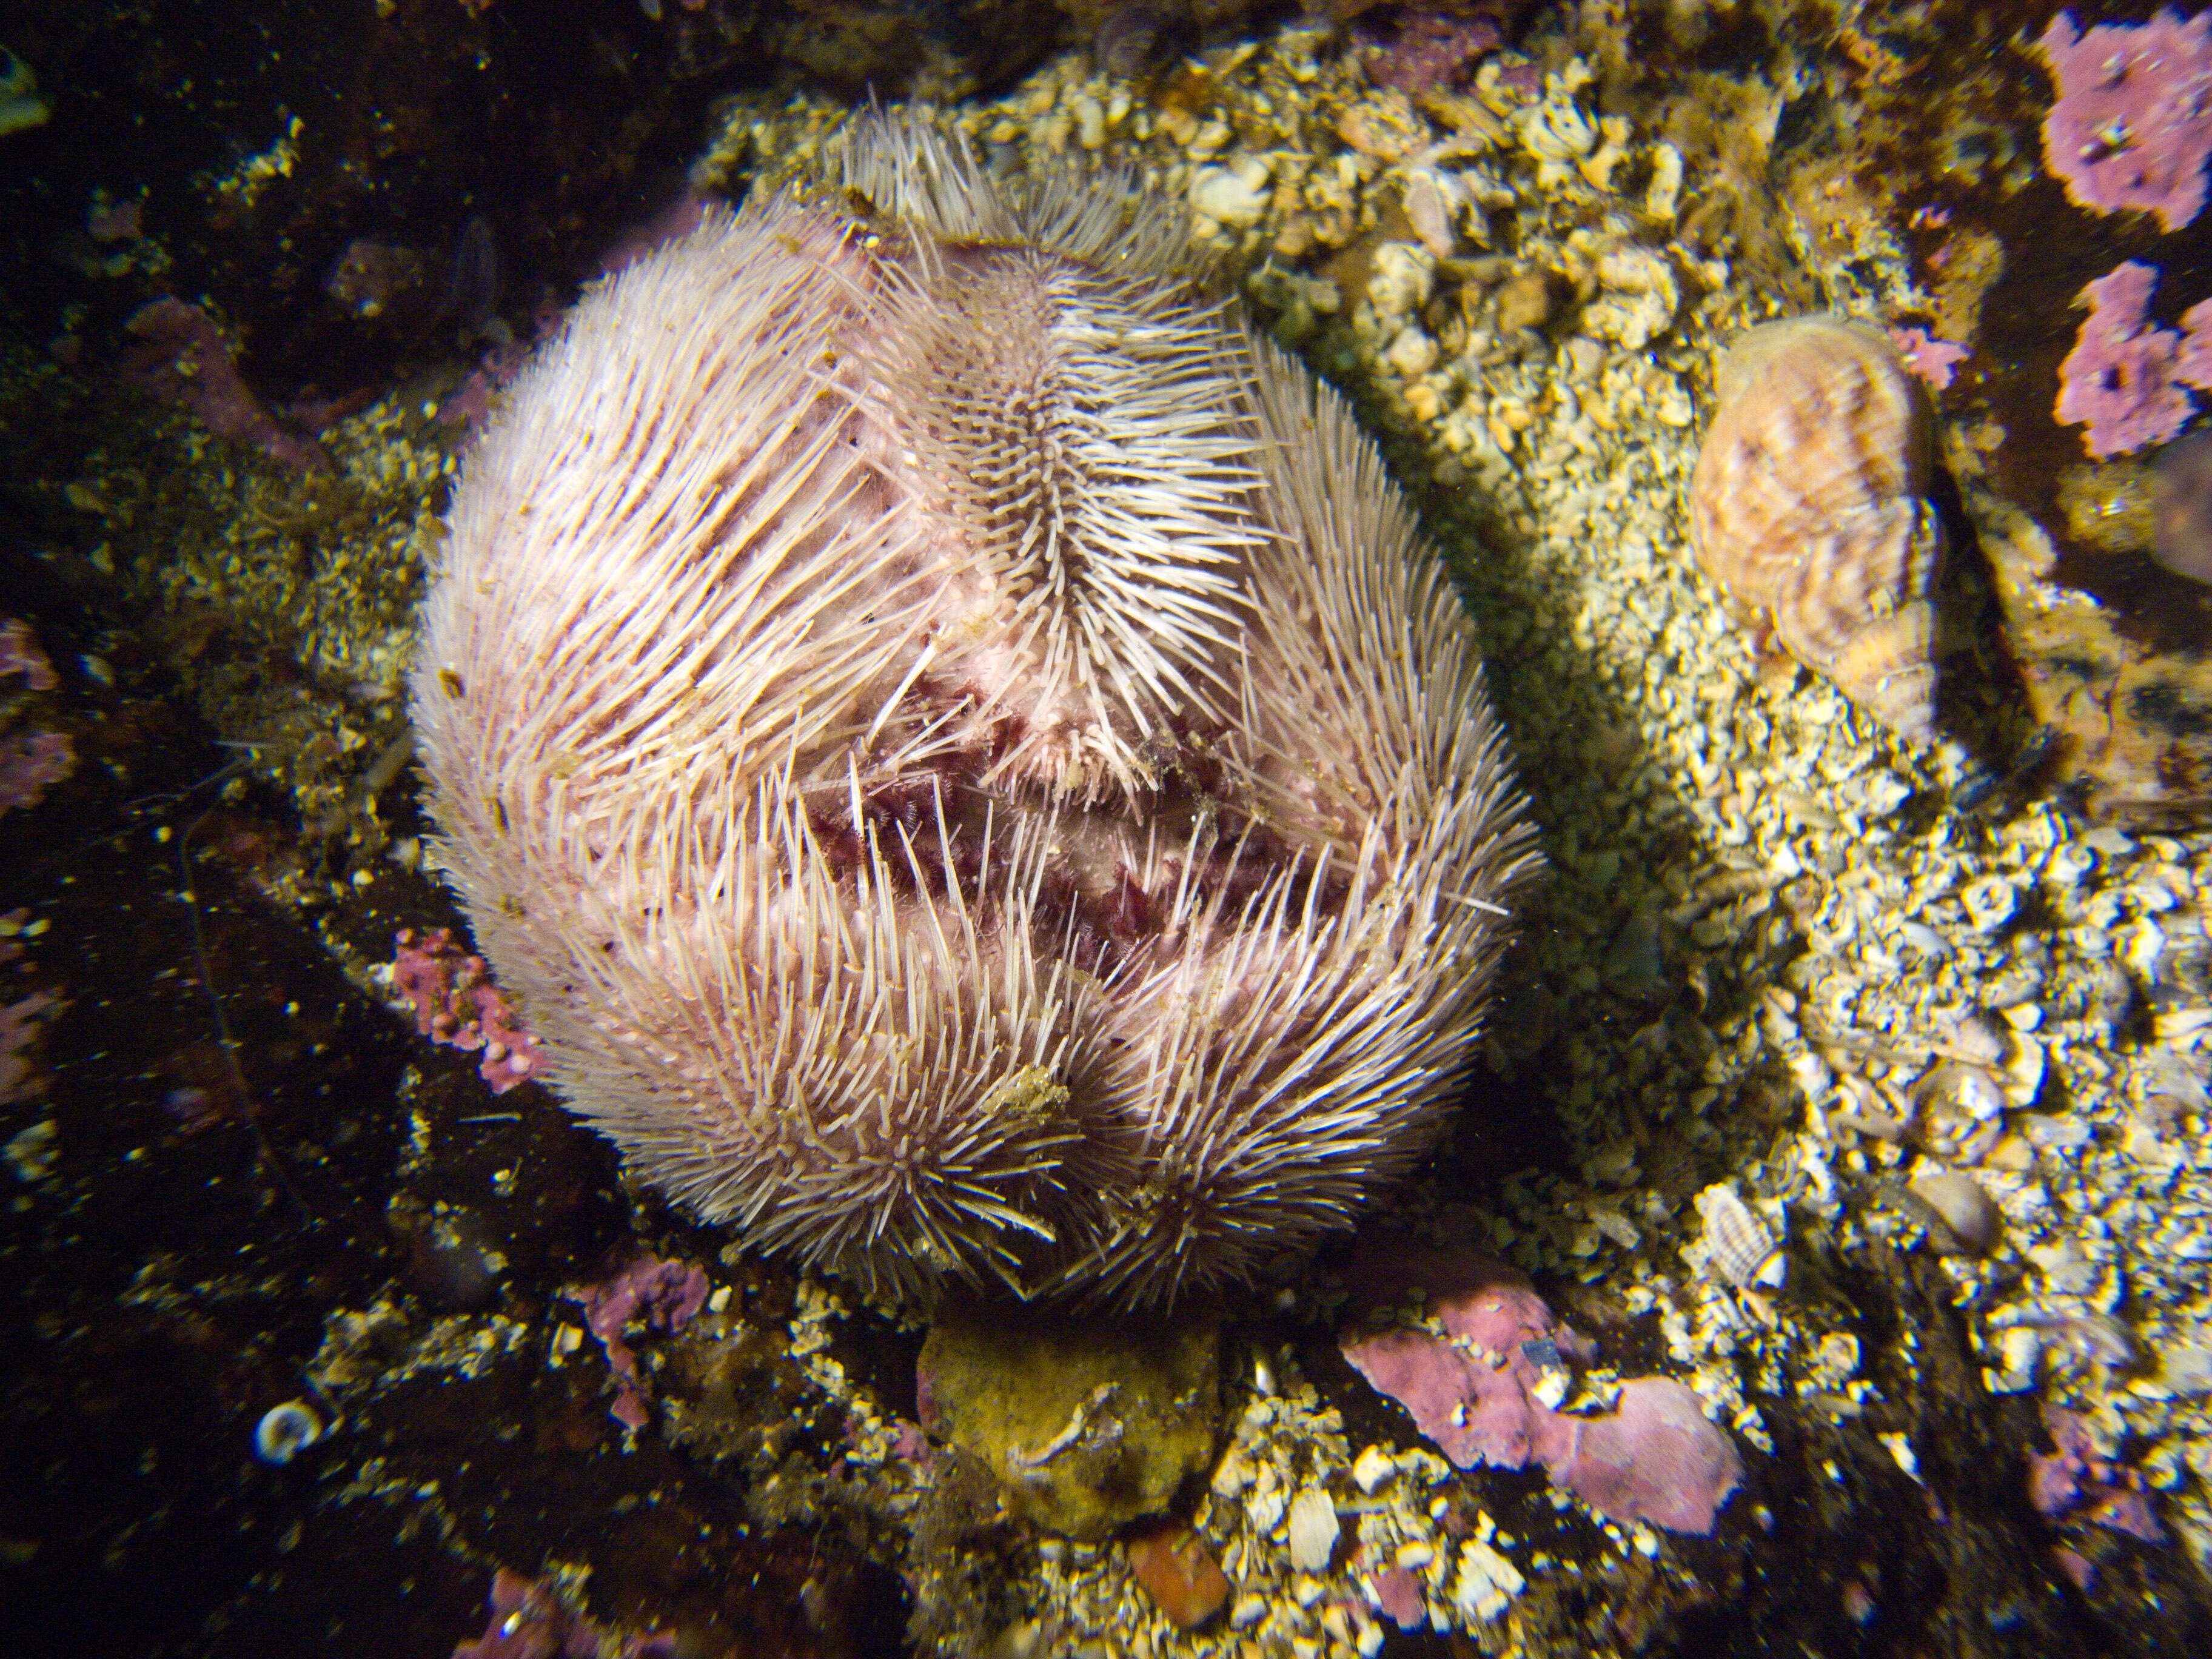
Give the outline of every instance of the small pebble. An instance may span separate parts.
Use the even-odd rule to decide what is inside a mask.
[[[1097,150],[1103,145],[1106,131],[1106,116],[1104,109],[1093,99],[1087,96],[1079,96],[1073,102],[1072,107],[1076,121],[1079,141],[1086,150]]]
[[[1391,1455],[1378,1446],[1370,1445],[1360,1453],[1352,1466],[1353,1480],[1363,1493],[1370,1495],[1395,1473],[1396,1466]]]
[[[1249,157],[1234,166],[1202,168],[1191,181],[1190,198],[1193,209],[1226,227],[1238,229],[1258,222],[1268,202],[1268,170],[1265,162]]]
[[[1437,362],[1438,351],[1436,341],[1418,327],[1408,327],[1399,334],[1386,355],[1386,361],[1401,375],[1412,378],[1425,374]]]
[[[1496,325],[1500,334],[1509,334],[1522,328],[1540,329],[1552,315],[1553,302],[1550,274],[1540,267],[1527,266],[1519,270],[1499,289],[1497,296]]]
[[[1229,1599],[1231,1583],[1206,1549],[1204,1540],[1185,1523],[1168,1521],[1130,1540],[1127,1548],[1132,1572],[1172,1624],[1181,1630],[1195,1630],[1212,1619]]]

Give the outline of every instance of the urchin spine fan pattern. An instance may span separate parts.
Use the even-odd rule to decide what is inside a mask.
[[[879,120],[859,130],[836,182],[883,210],[875,226],[797,193],[719,219],[587,295],[467,462],[427,608],[413,705],[446,866],[485,952],[546,1042],[550,1080],[652,1182],[759,1244],[899,1294],[926,1296],[945,1277],[1139,1305],[1234,1281],[1349,1216],[1426,1148],[1470,1055],[1511,891],[1532,862],[1464,615],[1341,402],[1206,297],[1169,210],[1121,178],[1002,185],[919,125]]]
[[[1241,566],[1261,532],[1249,517],[1251,434],[1221,422],[1234,387],[1223,331],[1189,307],[1157,307],[1144,289],[1035,249],[939,254],[896,295],[882,401],[915,437],[921,486],[1006,598],[1006,633],[1028,666],[1018,685],[1028,704],[1071,719],[1030,719],[1000,772],[1042,771],[1061,781],[1129,788],[1151,780],[1137,744],[1157,739],[1183,709],[1198,707],[1219,723],[1242,620]],[[1101,744],[1097,753],[1062,755],[1057,746],[1079,732]]]

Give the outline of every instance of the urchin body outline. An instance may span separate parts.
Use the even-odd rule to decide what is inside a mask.
[[[927,1294],[942,1275],[1144,1304],[1248,1277],[1268,1257],[1334,1224],[1425,1149],[1473,1048],[1480,994],[1506,937],[1493,911],[1531,863],[1464,615],[1343,404],[1183,278],[1188,252],[1158,203],[1077,183],[1003,187],[916,125],[879,122],[855,138],[842,177],[896,227],[881,234],[795,195],[722,219],[587,296],[467,465],[426,614],[414,706],[447,866],[483,949],[546,1041],[553,1083],[654,1185],[760,1243],[900,1293]],[[996,353],[944,337],[946,316],[996,321]]]

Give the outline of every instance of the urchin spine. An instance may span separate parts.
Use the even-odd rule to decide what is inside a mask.
[[[1344,404],[1189,282],[1179,228],[1149,198],[1061,181],[1005,187],[915,125],[881,123],[855,138],[842,182],[898,216],[875,231],[794,196],[717,222],[587,297],[468,464],[426,618],[415,705],[447,866],[486,953],[545,1038],[556,1086],[675,1198],[804,1261],[921,1296],[945,1276],[1146,1304],[1231,1280],[1349,1214],[1424,1150],[1467,1063],[1504,933],[1497,915],[1532,860],[1464,615]]]

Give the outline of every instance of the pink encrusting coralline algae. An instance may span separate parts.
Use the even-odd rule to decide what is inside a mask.
[[[74,769],[75,757],[67,735],[49,731],[29,733],[0,732],[0,813],[39,804],[49,786],[69,776]]]
[[[0,680],[19,676],[31,691],[53,690],[58,683],[50,661],[27,623],[16,617],[0,618]]]
[[[285,467],[303,472],[327,469],[330,459],[313,441],[289,428],[267,410],[244,380],[217,326],[204,311],[172,297],[147,305],[125,321],[125,329],[139,339],[120,368],[122,379],[155,397],[185,409],[220,438],[252,447]]]
[[[661,1260],[647,1254],[638,1256],[607,1280],[568,1293],[568,1298],[583,1305],[586,1326],[601,1344],[619,1386],[611,1414],[629,1429],[641,1428],[650,1416],[635,1352],[624,1339],[628,1328],[636,1322],[671,1334],[680,1331],[704,1306],[710,1288],[704,1272],[695,1264]]]
[[[1412,1324],[1347,1332],[1340,1345],[1346,1358],[1373,1386],[1407,1407],[1420,1431],[1456,1466],[1519,1469],[1540,1462],[1557,1485],[1616,1522],[1644,1522],[1677,1532],[1707,1535],[1713,1530],[1718,1510],[1743,1480],[1742,1462],[1729,1434],[1705,1419],[1697,1395],[1679,1382],[1655,1376],[1626,1382],[1611,1413],[1577,1416],[1553,1409],[1564,1394],[1567,1359],[1589,1353],[1582,1338],[1559,1326],[1527,1279],[1506,1265],[1471,1251],[1436,1252],[1392,1240],[1364,1243],[1347,1277],[1358,1305],[1382,1307],[1417,1286],[1445,1335]]]
[[[651,1631],[626,1636],[604,1630],[584,1613],[562,1600],[556,1588],[502,1566],[496,1570],[489,1598],[489,1619],[483,1637],[459,1643],[453,1650],[453,1659],[667,1659],[678,1650],[674,1634]]]
[[[2080,31],[2070,11],[2055,16],[2037,45],[2055,80],[2058,96],[2042,123],[2045,163],[2077,205],[2101,212],[2132,210],[2154,213],[2169,234],[2193,222],[2206,200],[2205,162],[2212,151],[2212,10],[2187,18],[2168,8],[2140,26],[2106,25]]]
[[[70,775],[76,762],[69,736],[56,731],[18,728],[21,710],[12,705],[12,693],[45,693],[55,690],[59,680],[29,625],[17,618],[0,618],[0,696],[11,698],[10,705],[0,716],[0,813],[38,805],[51,785]]]
[[[33,1066],[32,1054],[46,1017],[60,1006],[57,999],[43,992],[34,992],[15,1001],[0,1004],[0,1105],[15,1104],[32,1097],[43,1087],[43,1080]]]
[[[2153,1511],[2140,1474],[2102,1455],[2082,1414],[2045,1403],[2041,1414],[2055,1449],[2048,1455],[2031,1450],[2027,1454],[2028,1497],[2036,1511],[2055,1521],[2077,1512],[2093,1522],[2151,1543],[2163,1542],[2167,1534]]]
[[[1925,328],[1917,326],[1903,328],[1893,327],[1887,331],[1908,371],[1934,391],[1948,390],[1954,381],[1956,367],[1972,355],[1967,347],[1931,336]]]
[[[483,957],[465,952],[447,928],[438,928],[418,937],[411,928],[396,935],[397,956],[391,967],[393,985],[413,1006],[418,1032],[441,1044],[483,1054],[478,1073],[498,1094],[534,1077],[543,1060],[538,1042],[495,985]]]
[[[2212,301],[2202,301],[2180,315],[2185,334],[2152,323],[2148,310],[2160,276],[2154,266],[2130,260],[2083,287],[2078,301],[2091,311],[2059,371],[2060,388],[2053,415],[2063,424],[2086,423],[2083,443],[2091,459],[2100,459],[2167,441],[2179,433],[2197,410],[2187,388],[2212,389]]]

